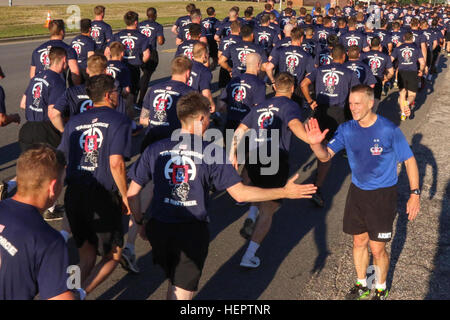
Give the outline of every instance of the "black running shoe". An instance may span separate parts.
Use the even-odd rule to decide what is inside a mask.
[[[44,212],[43,217],[45,221],[51,221],[62,220],[64,215],[64,206],[62,205],[56,205],[54,211],[52,212],[51,213],[48,209]]]
[[[375,292],[375,293],[371,300],[387,300],[388,294],[389,294],[389,290],[387,289],[383,290],[377,289]]]
[[[0,185],[0,201],[6,199],[8,194],[8,186],[7,182],[1,182]]]
[[[370,294],[370,289],[367,287],[362,286],[358,281],[355,285],[349,292],[345,297],[346,300],[365,300],[369,298]]]
[[[321,192],[318,188],[316,191],[316,193],[312,194],[312,198],[309,199],[318,207],[324,207],[325,203],[325,202],[322,197]]]
[[[251,237],[253,233],[256,223],[251,219],[247,218],[245,221],[243,226],[240,231],[240,234],[244,239],[249,240]]]

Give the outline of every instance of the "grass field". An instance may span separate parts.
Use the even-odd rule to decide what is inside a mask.
[[[67,24],[67,20],[73,13],[67,13],[68,5],[55,5],[53,6],[23,6],[1,7],[0,14],[0,38],[27,36],[47,34],[48,32],[44,25],[49,10],[52,19],[64,19]],[[185,6],[189,3],[184,1],[170,2],[149,2],[145,3],[117,3],[105,5],[106,9],[105,21],[110,24],[115,29],[124,27],[123,16],[126,11],[131,10],[135,11],[139,14],[140,20],[146,19],[146,9],[151,6],[156,7],[158,14],[158,22],[164,25],[173,24],[178,17],[186,14]],[[229,8],[236,5],[240,7],[240,15],[242,16],[245,9],[249,6],[255,7],[255,15],[264,9],[264,3],[239,1],[196,1],[196,6],[201,9],[203,16],[206,17],[206,8],[213,6],[216,10],[216,18],[221,19],[227,16]],[[93,18],[93,9],[96,4],[79,4],[81,11],[81,18]],[[65,32],[75,32],[78,30],[68,30]]]

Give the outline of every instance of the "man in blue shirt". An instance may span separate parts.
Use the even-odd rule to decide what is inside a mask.
[[[132,181],[129,187],[128,197],[131,211],[137,223],[142,225],[140,234],[144,239],[148,239],[152,247],[153,262],[161,266],[170,282],[166,299],[191,299],[198,288],[199,281],[208,252],[209,238],[208,222],[210,221],[207,208],[208,192],[212,184],[219,190],[226,190],[238,202],[249,201],[258,202],[286,198],[307,198],[316,188],[311,185],[298,185],[293,182],[299,176],[296,175],[280,188],[265,189],[244,185],[233,166],[227,162],[223,148],[213,147],[210,152],[206,151],[212,145],[201,139],[209,125],[210,106],[208,100],[197,92],[191,92],[177,102],[177,114],[182,125],[176,136],[156,142],[147,148],[131,169],[129,175]],[[149,208],[141,208],[140,191],[151,181],[155,183]]]
[[[425,60],[422,54],[422,50],[414,43],[413,37],[414,37],[412,32],[406,32],[404,35],[404,43],[394,49],[391,57],[391,61],[398,60],[398,73],[399,99],[398,101],[402,115],[401,119],[405,120],[408,116],[412,119],[413,115],[411,108],[413,109],[415,104],[415,99],[419,85],[419,77],[423,77],[425,66]],[[417,67],[419,64],[419,71]]]
[[[91,19],[82,19],[80,22],[80,28],[81,34],[77,36],[72,39],[71,44],[72,48],[76,51],[78,65],[82,79],[82,83],[87,80],[88,76],[86,72],[87,64],[87,59],[94,54],[96,46],[95,41],[90,37],[91,27]]]
[[[218,50],[218,56],[219,62],[221,57],[228,47],[230,45],[235,44],[242,41],[240,34],[240,30],[241,26],[239,21],[233,21],[230,26],[231,34],[223,38],[220,42]],[[224,88],[228,84],[231,79],[230,73],[225,69],[221,65],[219,72],[219,80],[218,82],[219,88]]]
[[[12,198],[0,202],[0,300],[32,300],[38,295],[41,300],[73,300],[74,296],[68,289],[68,270],[69,264],[68,249],[62,236],[42,219],[42,213],[56,201],[64,187],[64,168],[66,163],[63,154],[50,147],[42,145],[35,145],[20,156],[17,162],[17,192]]]
[[[80,261],[82,289],[88,294],[104,281],[114,270],[120,261],[123,243],[123,231],[122,214],[129,214],[127,196],[127,184],[124,158],[129,158],[131,150],[131,123],[126,116],[114,110],[118,104],[118,93],[115,81],[110,75],[102,74],[88,79],[86,90],[93,103],[93,108],[87,112],[81,113],[72,117],[66,125],[59,149],[64,152],[68,161],[66,172],[67,187],[64,200],[67,217],[79,253]],[[96,266],[97,254],[103,257]]]
[[[291,98],[294,91],[295,80],[293,76],[286,72],[282,72],[276,77],[274,87],[276,92],[275,96],[251,108],[235,132],[235,143],[231,146],[230,157],[237,168],[237,158],[236,151],[240,149],[240,143],[246,132],[251,129],[248,154],[245,160],[245,167],[252,185],[263,188],[274,188],[284,186],[289,176],[289,151],[292,134],[307,143],[306,133],[301,120],[300,108]],[[273,215],[280,207],[280,201],[267,201],[258,204],[259,215],[253,232],[248,235],[250,242],[246,251],[242,258],[240,265],[249,268],[257,268],[261,261],[255,254],[270,229]],[[262,164],[262,150],[270,150],[271,161],[267,164]],[[241,235],[245,236],[245,232],[241,231]],[[244,224],[244,230],[249,227]],[[278,132],[277,137],[273,132]]]
[[[410,185],[411,194],[406,206],[406,212],[410,221],[415,220],[420,208],[419,174],[416,160],[401,130],[388,120],[376,114],[371,111],[374,101],[373,89],[364,85],[360,85],[352,88],[350,96],[350,109],[354,119],[340,125],[332,140],[326,146],[322,144],[327,130],[321,132],[316,119],[311,119],[306,127],[307,135],[311,147],[320,161],[329,161],[336,153],[345,148],[347,151],[349,164],[352,171],[352,183],[348,193],[344,215],[343,231],[348,234],[353,235],[353,252],[354,262],[357,274],[357,282],[345,298],[350,299],[369,299],[370,292],[367,282],[366,273],[369,262],[369,256],[368,247],[370,247],[376,269],[376,290],[372,300],[383,300],[387,298],[386,279],[389,267],[389,257],[385,248],[386,243],[392,239],[392,227],[397,211],[397,164],[404,162]]]
[[[179,99],[194,89],[186,85],[190,77],[190,73],[192,69],[192,62],[187,58],[183,56],[178,56],[173,59],[171,65],[171,80],[156,84],[148,88],[147,93],[145,97],[140,116],[140,124],[147,128],[146,136],[143,141],[141,147],[141,152],[143,152],[147,146],[155,142],[169,137],[175,129],[179,129],[181,125],[176,113],[176,104]]]
[[[141,66],[149,61],[150,57],[150,39],[138,30],[138,13],[129,10],[124,16],[124,21],[127,28],[113,35],[110,43],[117,41],[121,42],[125,47],[124,61],[129,68],[131,75],[131,92],[134,97],[134,102],[136,102],[138,97],[140,77],[140,70]],[[109,46],[105,50],[105,56],[108,57],[110,56]]]
[[[0,86],[0,127],[3,127],[8,125],[11,123],[15,122],[20,125],[20,118],[19,114],[7,114],[6,111],[5,98],[5,94],[4,90],[2,86]],[[0,79],[4,78],[5,77],[0,66]],[[0,193],[0,199],[1,197],[1,191]]]
[[[188,15],[179,17],[176,21],[172,27],[171,32],[178,36],[179,30],[182,26],[183,27],[188,24],[191,23],[190,17],[190,13],[196,8],[195,4],[191,3],[186,6],[186,11]]]
[[[187,84],[195,90],[199,92],[204,96],[210,101],[211,109],[211,113],[215,113],[215,104],[211,93],[212,73],[208,67],[209,65],[209,55],[208,48],[207,44],[201,42],[197,42],[193,48],[193,62],[189,80]]]
[[[42,44],[33,51],[30,70],[30,78],[32,78],[40,72],[48,69],[50,65],[49,56],[49,52],[52,47],[61,47],[66,51],[67,57],[67,61],[71,74],[72,84],[79,85],[81,81],[79,69],[77,61],[77,55],[74,49],[63,41],[65,34],[64,20],[52,20],[49,25],[50,40]]]
[[[105,49],[107,45],[110,41],[112,37],[112,29],[110,25],[104,22],[105,10],[104,6],[99,5],[94,8],[94,13],[95,17],[91,24],[92,28],[91,31],[91,35],[92,39],[96,42],[96,52],[103,54]]]
[[[220,23],[218,19],[215,17],[216,15],[214,7],[208,7],[206,11],[208,16],[207,18],[203,19],[201,23],[203,27],[206,31],[206,36],[208,44],[210,57],[212,58],[213,62],[211,66],[211,70],[214,70],[218,63],[218,44],[214,38],[216,30]]]
[[[157,16],[157,11],[154,7],[147,8],[147,14],[148,20],[143,21],[139,23],[139,31],[143,34],[149,38],[149,42],[150,56],[149,60],[141,66],[142,74],[139,85],[140,89],[137,104],[141,106],[146,93],[146,89],[153,73],[154,73],[158,65],[159,61],[157,46],[162,46],[165,42],[163,27],[162,25],[156,22]]]
[[[52,47],[49,52],[50,65],[48,69],[39,73],[31,79],[29,84],[22,98],[20,108],[24,109],[27,122],[22,126],[19,132],[19,142],[23,152],[35,143],[47,143],[54,147],[59,145],[64,124],[51,121],[50,116],[55,105],[58,100],[64,93],[66,88],[65,83],[61,75],[63,71],[67,68],[67,58],[66,51],[60,47]]]
[[[326,140],[330,140],[338,125],[351,118],[348,111],[348,97],[351,87],[360,84],[356,74],[342,65],[345,60],[345,50],[343,46],[339,44],[334,47],[332,51],[333,62],[331,64],[322,66],[314,70],[304,78],[301,84],[301,88],[304,96],[307,102],[314,111],[314,116],[319,122],[322,129],[329,129],[329,133]],[[318,161],[317,166],[317,174],[315,184],[318,188],[318,192],[313,196],[313,200],[316,205],[320,207],[324,206],[320,188],[324,182],[332,162],[324,162]],[[309,85],[315,84],[315,92],[316,100],[312,99],[309,92]]]

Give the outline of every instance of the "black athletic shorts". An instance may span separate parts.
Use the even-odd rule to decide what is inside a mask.
[[[218,58],[218,46],[216,40],[213,38],[207,38],[208,45],[209,49],[209,54],[211,58],[216,59]]]
[[[61,134],[53,125],[50,121],[28,121],[20,128],[19,133],[19,142],[22,152],[27,150],[34,144],[41,143],[45,143],[57,149],[61,141]]]
[[[248,175],[253,185],[257,187],[264,188],[277,188],[284,187],[289,177],[289,158],[288,154],[279,150],[279,162],[278,169],[276,173],[272,175],[266,175],[261,172],[261,169],[271,167],[273,163],[266,164],[262,164],[259,158],[259,154],[257,157],[257,163],[250,163],[250,155],[247,156],[245,167],[247,169]],[[273,201],[280,202],[283,200],[279,199]]]
[[[446,31],[445,35],[445,39],[446,41],[450,41],[450,31]]]
[[[395,218],[397,210],[397,186],[388,187],[369,191],[360,189],[352,183],[350,186],[347,197],[344,214],[343,229],[344,232],[351,235],[356,235],[368,232],[371,241],[387,242],[391,240],[392,236],[393,222]]]
[[[65,209],[72,233],[78,249],[87,241],[91,244],[97,247],[97,254],[101,256],[105,256],[109,254],[114,247],[122,247],[124,232],[122,220],[122,202],[118,192],[109,191],[98,184],[85,185],[77,183],[72,183],[68,182],[64,200]]]
[[[146,234],[152,247],[153,263],[161,266],[165,272],[166,278],[170,279],[172,285],[190,291],[197,291],[199,281],[208,252],[210,238],[209,234],[208,223],[199,221],[187,223],[167,223],[161,222],[155,219],[151,219],[146,226]]]
[[[418,88],[419,80],[417,73],[417,71],[409,71],[399,70],[398,75],[398,83],[399,89],[405,89],[412,92],[418,92]]]
[[[382,81],[384,79],[376,77],[374,78],[378,81],[377,82],[374,87],[374,95],[375,99],[381,100],[381,96],[383,88]]]
[[[330,141],[334,135],[339,125],[352,118],[351,114],[347,106],[342,106],[334,105],[330,106],[326,105],[318,105],[314,113],[313,117],[317,119],[319,126],[321,130],[330,129],[326,136],[326,140]]]
[[[218,85],[219,83],[219,88],[225,88],[231,80],[231,77],[229,72],[225,69],[221,67],[219,71],[219,78]]]

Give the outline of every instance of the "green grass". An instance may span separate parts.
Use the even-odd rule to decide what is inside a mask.
[[[56,5],[52,6],[23,6],[1,7],[0,14],[0,38],[4,38],[39,35],[45,35],[49,32],[44,26],[48,11],[50,11],[52,19],[62,19],[66,21],[73,13],[66,13],[68,5]],[[185,6],[190,2],[180,1],[174,1],[162,3],[121,3],[105,5],[106,9],[105,21],[110,24],[115,29],[124,27],[123,18],[124,13],[129,10],[135,11],[139,14],[140,20],[146,20],[146,9],[151,6],[156,7],[158,14],[158,22],[164,25],[168,25],[173,24],[178,17],[186,14]],[[195,2],[197,7],[201,9],[203,16],[206,17],[206,8],[213,6],[216,10],[216,18],[221,19],[227,16],[228,11],[231,7],[236,5],[240,7],[240,15],[242,16],[245,9],[249,6],[254,6],[255,15],[264,9],[264,3],[251,2],[209,1]],[[81,14],[81,18],[93,18],[93,9],[96,4],[80,4]],[[76,30],[67,30],[67,32],[76,32]]]

